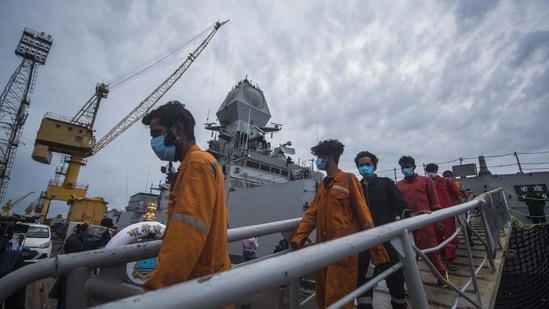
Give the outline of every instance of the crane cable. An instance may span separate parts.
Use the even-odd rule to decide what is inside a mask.
[[[209,26],[193,38],[187,42],[180,46],[170,51],[164,56],[157,60],[153,60],[152,63],[142,65],[133,70],[122,73],[114,77],[113,80],[106,82],[110,90],[115,89],[127,83],[134,78],[138,77],[146,73],[159,68],[166,65],[179,61],[188,56],[181,56],[174,58],[180,51],[205,34],[212,27]]]

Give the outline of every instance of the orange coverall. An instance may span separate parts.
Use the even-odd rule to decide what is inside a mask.
[[[316,242],[319,243],[343,237],[357,232],[363,229],[374,228],[373,220],[365,200],[361,186],[357,178],[352,174],[339,170],[328,187],[320,186],[310,206],[304,215],[291,241],[294,247],[302,247],[306,241],[309,234],[316,228]],[[358,269],[358,254],[321,269],[315,272],[316,290],[316,298],[319,308],[324,308],[332,304],[355,289]],[[388,262],[390,258],[381,243],[369,250],[373,260],[376,265]],[[343,308],[353,308],[353,303],[351,302]]]
[[[220,164],[208,153],[202,151],[197,145],[193,145],[187,152],[178,168],[175,184],[171,185],[167,209],[168,213],[167,226],[158,258],[158,265],[143,287],[145,292],[162,288],[214,273],[230,269],[230,261],[228,251],[228,240],[227,236],[228,220],[224,186],[224,177]]]

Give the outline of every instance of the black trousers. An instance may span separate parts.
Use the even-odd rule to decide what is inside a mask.
[[[402,309],[407,308],[404,284],[406,282],[401,268],[389,276],[385,280],[391,296],[392,300],[391,302],[392,308]],[[359,254],[359,259],[357,283],[357,288],[370,280],[372,278],[366,278],[367,273],[371,259],[368,251],[364,251]],[[388,241],[384,246],[390,258],[390,262],[376,266],[374,272],[374,276],[388,269],[399,262],[399,256],[397,252]],[[358,299],[359,304],[358,308],[371,308],[369,305],[361,306],[361,300],[368,299],[370,300],[370,304],[373,304],[373,289],[369,289],[361,295]]]
[[[0,278],[26,265],[19,251],[4,250],[0,252]],[[17,309],[25,309],[26,286],[13,294],[4,301],[3,304],[0,301],[0,309],[4,304],[4,308]]]

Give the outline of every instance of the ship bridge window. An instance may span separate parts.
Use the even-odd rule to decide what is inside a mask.
[[[263,97],[255,88],[251,87],[246,87],[245,90],[245,96],[250,105],[251,105],[257,108],[262,108],[264,105],[264,99]]]
[[[254,168],[259,169],[260,164],[256,162],[251,161],[247,161],[246,163],[246,167],[247,166]]]
[[[281,175],[286,176],[288,176],[288,171],[286,170],[282,170],[281,173]]]
[[[280,174],[280,169],[278,168],[274,168],[274,166],[271,170],[271,172],[276,174]]]
[[[268,165],[261,165],[260,169],[264,171],[270,172],[270,166]]]

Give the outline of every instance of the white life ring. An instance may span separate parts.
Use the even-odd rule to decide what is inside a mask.
[[[130,225],[118,232],[107,244],[105,248],[110,248],[122,246],[138,242],[145,241],[157,240],[161,239],[164,234],[166,227],[164,224],[152,221],[145,221]],[[152,272],[156,267],[157,258],[153,257],[148,259],[132,262],[126,264],[126,279],[132,283],[141,286],[149,277]]]

